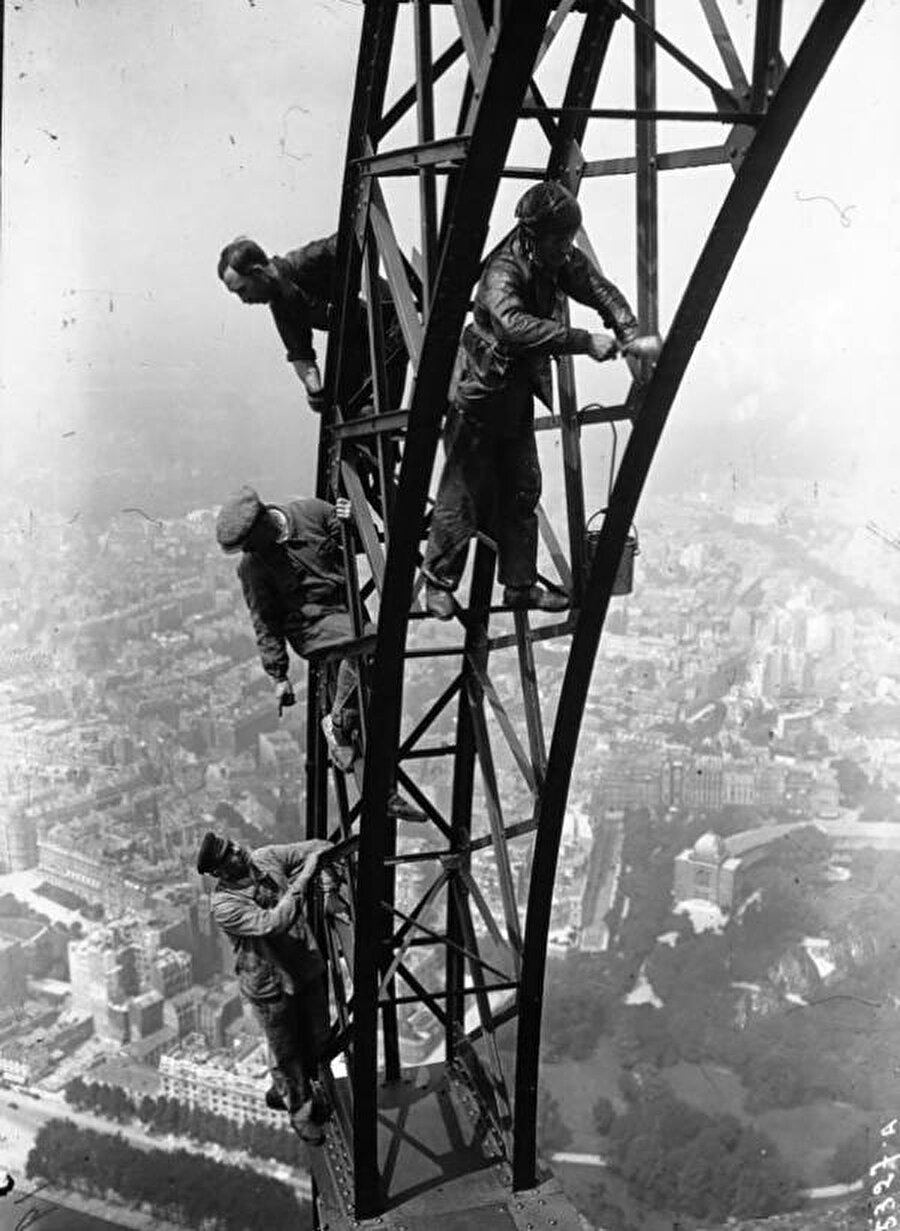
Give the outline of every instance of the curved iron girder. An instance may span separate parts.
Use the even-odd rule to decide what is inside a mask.
[[[364,806],[360,832],[357,946],[354,967],[354,1051],[353,1070],[355,1190],[357,1219],[377,1212],[380,1203],[377,1138],[377,1056],[378,970],[387,923],[381,906],[385,881],[384,861],[389,833],[386,808],[400,734],[404,657],[410,603],[425,506],[446,397],[471,288],[477,278],[492,207],[504,162],[550,12],[550,0],[530,0],[516,5],[515,18],[503,22],[471,136],[468,156],[442,237],[440,258],[411,406],[397,498],[392,518],[371,687],[369,736],[363,786]]]
[[[535,1134],[543,984],[556,864],[575,751],[595,657],[619,561],[652,460],[686,367],[705,327],[745,233],[780,158],[818,84],[865,0],[823,0],[760,126],[720,210],[681,301],[638,416],[617,477],[585,592],[565,673],[540,804],[527,912],[520,998],[515,1094],[513,1189],[529,1189],[537,1183]]]
[[[397,19],[398,0],[380,0],[379,4],[366,5],[360,41],[355,88],[351,109],[338,232],[335,320],[330,332],[333,337],[344,338],[351,312],[359,291],[361,275],[361,247],[357,240],[358,215],[364,204],[360,199],[360,176],[356,160],[365,154],[381,116]],[[330,433],[322,431],[319,438],[316,495],[321,498],[332,498],[335,493],[329,490]],[[341,348],[329,346],[326,358],[325,388],[334,400],[341,400]]]

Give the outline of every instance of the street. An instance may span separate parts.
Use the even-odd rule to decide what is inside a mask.
[[[108,1121],[89,1112],[74,1110],[60,1094],[45,1092],[37,1099],[21,1090],[9,1089],[0,1090],[0,1170],[8,1171],[20,1185],[24,1179],[27,1158],[40,1127],[50,1119],[65,1118],[84,1128],[107,1134],[119,1134],[130,1143],[144,1150],[180,1149],[235,1166],[247,1166],[289,1183],[302,1198],[309,1200],[311,1191],[309,1177],[295,1169],[250,1157],[242,1153],[226,1151],[220,1147],[184,1138],[149,1136],[142,1126],[132,1123],[121,1124]]]

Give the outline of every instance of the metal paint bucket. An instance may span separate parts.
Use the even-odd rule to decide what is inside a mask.
[[[633,592],[634,560],[640,551],[637,529],[633,525],[627,537],[611,591],[611,596],[624,596]],[[585,581],[589,572],[600,541],[601,530],[591,530],[591,525],[596,518],[607,511],[603,509],[592,515],[587,524],[585,532]]]

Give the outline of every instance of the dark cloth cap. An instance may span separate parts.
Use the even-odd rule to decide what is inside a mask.
[[[572,193],[558,182],[548,181],[534,185],[526,191],[517,204],[515,214],[521,224],[530,234],[567,233],[576,231],[581,224],[582,216],[580,205]]]
[[[214,873],[221,863],[228,846],[228,840],[212,831],[207,831],[200,845],[197,858],[197,871],[201,874],[207,874]]]
[[[234,551],[239,549],[265,507],[254,489],[245,484],[223,503],[216,520],[216,537],[219,544],[225,551]]]

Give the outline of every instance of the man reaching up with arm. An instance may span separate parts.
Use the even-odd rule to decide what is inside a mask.
[[[324,963],[304,915],[304,900],[321,852],[330,848],[330,842],[319,840],[267,846],[251,851],[210,830],[204,837],[198,852],[197,871],[217,880],[211,903],[211,915],[230,939],[235,957],[235,971],[243,998],[250,1004],[264,1030],[272,1059],[273,1087],[265,1098],[270,1107],[284,1107],[290,1115],[292,1127],[302,1139],[315,1144],[323,1139],[322,1123],[328,1112],[314,1085],[319,1054],[328,1032],[328,1005]]]

